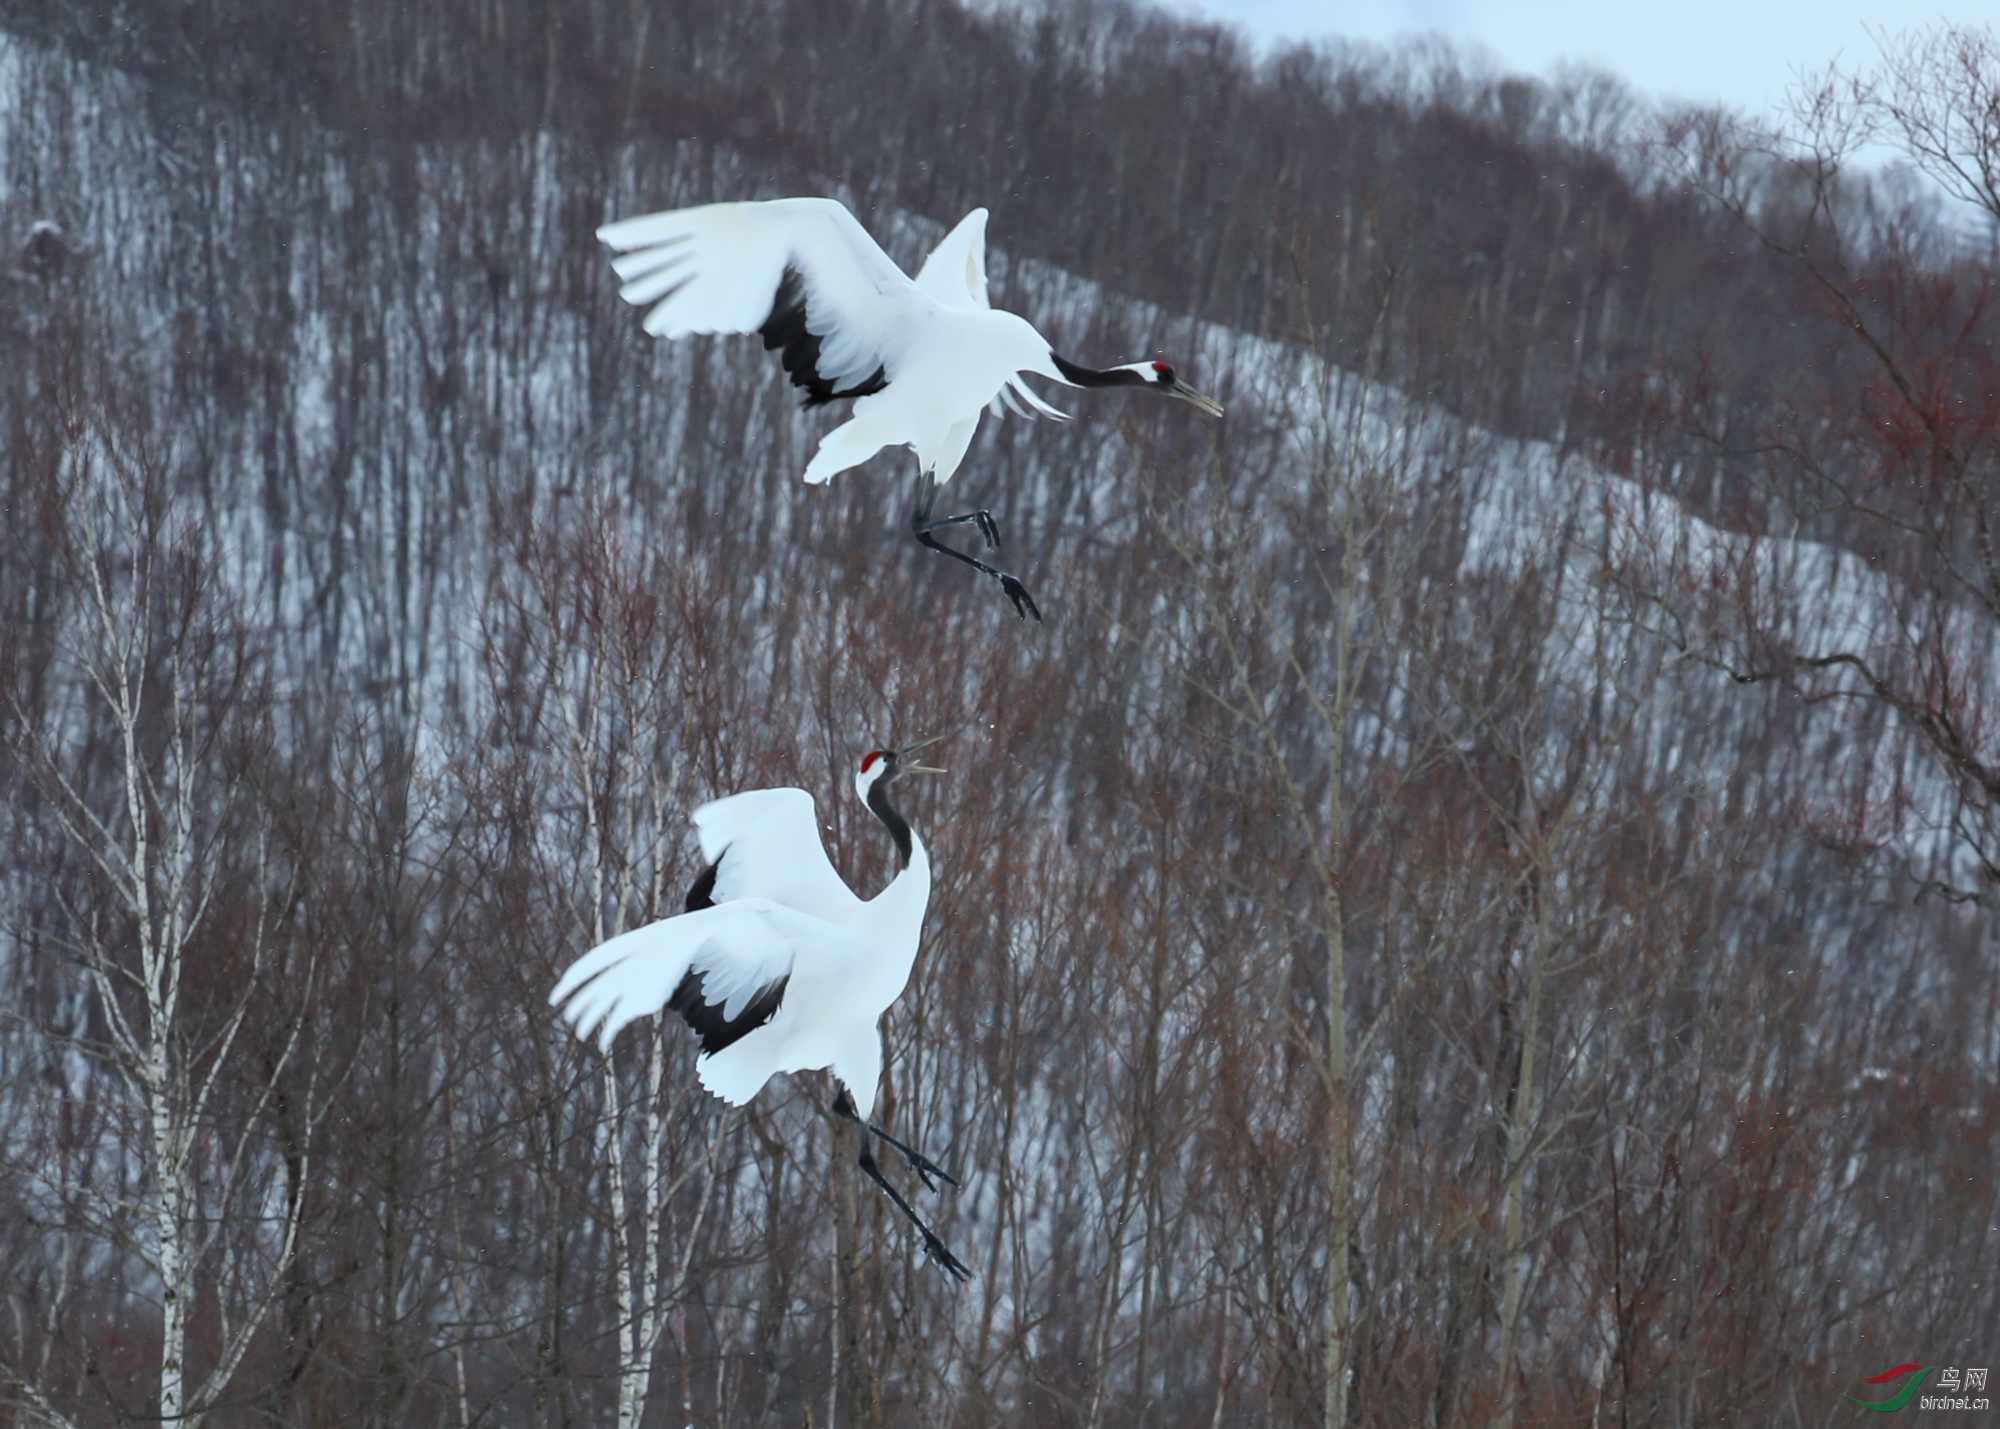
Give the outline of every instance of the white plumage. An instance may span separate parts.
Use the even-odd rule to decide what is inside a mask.
[[[605,942],[570,966],[549,997],[578,1032],[606,1048],[631,1021],[664,1010],[693,978],[686,1015],[704,1042],[696,1070],[705,1088],[736,1106],[748,1102],[774,1073],[830,1068],[855,1097],[861,1118],[870,1115],[881,1070],[877,1022],[904,989],[914,966],[931,880],[927,851],[912,832],[908,865],[875,899],[857,898],[833,868],[821,844],[814,800],[804,789],[782,788],[746,791],[702,806],[693,816],[704,857],[713,868],[712,905],[652,923]],[[890,762],[882,756],[856,782],[865,801]],[[742,1025],[761,998],[774,1003],[755,1024]]]
[[[597,236],[613,249],[623,298],[646,309],[644,328],[658,337],[759,332],[811,406],[852,399],[852,418],[823,437],[803,476],[818,484],[892,446],[908,446],[919,460],[919,497],[912,527],[921,542],[999,580],[1020,613],[1040,615],[1016,579],[936,541],[929,533],[945,525],[976,524],[991,548],[999,545],[996,525],[986,511],[932,520],[932,501],[963,461],[984,410],[1004,405],[1019,413],[1062,417],[1021,380],[1027,373],[1076,387],[1137,387],[1179,398],[1219,417],[1221,406],[1180,381],[1165,362],[1142,362],[1097,371],[1061,358],[1024,318],[988,305],[984,257],[986,209],[974,209],[944,238],[913,280],[902,272],[843,205],[828,199],[793,198],[763,202],[723,203],[653,214],[605,225]]]
[[[813,404],[855,395],[854,418],[824,437],[803,478],[816,485],[889,445],[908,445],[940,484],[949,480],[963,458],[983,409],[1004,389],[1043,414],[1063,417],[1019,381],[1023,371],[1062,381],[1048,345],[1024,319],[987,305],[983,253],[986,210],[977,209],[960,222],[913,281],[896,266],[844,206],[830,199],[798,198],[755,203],[725,203],[649,215],[604,226],[597,236],[620,253],[613,261],[626,301],[648,308],[642,325],[652,335],[747,334],[773,326],[774,347],[787,348],[796,320],[818,347],[786,364]]]
[[[925,1156],[869,1123],[881,1068],[878,1020],[906,987],[918,949],[931,880],[928,852],[887,796],[889,785],[903,772],[942,773],[903,758],[927,742],[865,755],[856,777],[856,791],[887,828],[901,855],[902,870],[874,899],[862,900],[849,889],[825,856],[812,796],[796,787],[748,791],[704,805],[693,816],[707,866],[688,894],[688,911],[614,938],[580,958],[561,978],[549,998],[582,1037],[595,1036],[605,1050],[631,1021],[667,1008],[680,1013],[702,1040],[697,1074],[707,1090],[735,1105],[749,1101],[774,1073],[830,1068],[843,1086],[832,1110],[862,1127],[860,1165],[922,1234],[927,1253],[957,1279],[970,1273],[883,1176],[872,1152],[871,1137],[899,1151],[928,1187],[956,1180]]]

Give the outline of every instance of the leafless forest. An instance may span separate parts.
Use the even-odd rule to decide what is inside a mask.
[[[0,1424],[488,1425],[1664,1427],[1849,1423],[1859,1374],[2000,1354],[2000,311],[2000,49],[1981,32],[1911,34],[1802,102],[1782,133],[1713,114],[1657,115],[1602,76],[1502,80],[1442,52],[1302,51],[1257,62],[1232,37],[1105,2],[969,11],[948,0],[228,0],[205,6],[0,1]],[[753,340],[652,343],[620,302],[593,228],[644,209],[793,192],[839,196],[909,266],[971,205],[990,206],[994,299],[1101,363],[1165,354],[1231,408],[1226,423],[1071,392],[1072,424],[987,422],[953,491],[996,511],[1046,625],[909,541],[903,453],[809,490],[796,480],[821,430]],[[557,971],[600,938],[677,909],[698,861],[685,816],[719,793],[796,782],[818,797],[834,861],[866,892],[889,875],[884,841],[847,786],[860,750],[934,732],[950,774],[904,796],[939,869],[916,979],[886,1021],[883,1120],[959,1173],[963,1189],[919,1202],[977,1277],[954,1286],[864,1182],[820,1076],[781,1078],[739,1113],[700,1092],[684,1027],[636,1026],[606,1061],[548,1010]],[[1871,179],[1843,161],[1861,136],[1900,151],[1926,177]]]

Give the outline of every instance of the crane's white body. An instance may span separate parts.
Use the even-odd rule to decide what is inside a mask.
[[[716,866],[711,906],[650,924],[603,943],[568,968],[549,998],[582,1037],[594,1035],[605,1048],[629,1022],[663,1009],[690,973],[703,974],[702,1000],[731,1020],[782,981],[781,1000],[771,1019],[697,1062],[698,1077],[709,1091],[736,1106],[748,1102],[774,1073],[830,1068],[852,1094],[864,1121],[870,1114],[882,1069],[877,1021],[905,988],[914,966],[932,879],[927,851],[912,831],[909,865],[873,899],[862,900],[849,889],[826,857],[812,796],[799,788],[746,791],[705,805],[692,815],[705,859]],[[872,779],[865,773],[857,783],[865,799]]]
[[[988,305],[983,251],[987,211],[975,208],[936,248],[914,280],[902,272],[843,205],[827,199],[795,198],[762,202],[722,203],[631,218],[598,229],[598,237],[620,253],[613,261],[627,302],[649,307],[643,327],[655,336],[759,332],[774,318],[787,281],[796,281],[806,330],[819,340],[815,373],[840,394],[880,381],[881,389],[856,397],[851,419],[825,436],[803,477],[819,484],[888,446],[907,445],[939,484],[949,481],[968,449],[983,411],[1003,402],[1017,412],[1065,417],[1021,383],[1024,372],[1067,383],[1055,365],[1048,342],[1023,318]]]

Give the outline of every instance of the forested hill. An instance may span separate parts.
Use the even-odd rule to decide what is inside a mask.
[[[1889,1364],[1984,1365],[2000,1315],[2000,918],[2000,303],[1990,251],[1841,172],[1838,133],[2000,111],[2000,46],[1945,31],[1903,56],[1919,87],[1852,88],[1784,145],[1725,123],[1651,131],[1612,84],[1484,80],[1418,52],[1246,59],[1228,35],[1109,5],[474,3],[0,4],[0,1425],[677,1426],[1450,1429],[1828,1421]],[[806,408],[755,339],[648,339],[593,235],[607,218],[788,192],[840,197],[908,268],[974,203],[990,207],[992,296],[1085,361],[1170,355],[1227,419],[1125,391],[1049,391],[1075,421],[985,420],[949,492],[992,512],[1045,623],[909,539],[912,463],[897,449],[813,488],[798,478],[837,411]],[[809,790],[833,865],[866,895],[893,873],[894,846],[852,788],[863,752],[931,734],[945,775],[896,790],[936,869],[913,980],[884,1019],[877,1120],[959,1178],[939,1189],[882,1160],[975,1278],[951,1281],[860,1171],[822,1074],[779,1075],[741,1110],[702,1092],[687,1026],[644,1018],[601,1052],[548,1006],[561,970],[604,939],[681,910],[702,866],[689,813],[758,786]]]
[[[1612,78],[1581,73],[1558,85],[1469,71],[1446,52],[1294,51],[1260,64],[1233,34],[1117,2],[967,9],[949,0],[588,0],[575,4],[514,0],[228,0],[211,6],[5,3],[9,23],[90,60],[148,76],[148,102],[165,130],[219,107],[270,131],[309,121],[350,150],[563,133],[600,155],[625,142],[708,141],[741,152],[768,193],[840,185],[865,209],[904,210],[947,224],[976,204],[992,208],[994,243],[1126,293],[1252,333],[1291,338],[1311,324],[1357,363],[1383,305],[1402,379],[1500,431],[1584,439],[1619,419],[1633,377],[1696,352],[1725,375],[1735,408],[1767,406],[1766,383],[1827,357],[1818,333],[1798,330],[1808,296],[1729,224],[1650,172],[1630,146],[1646,118]]]

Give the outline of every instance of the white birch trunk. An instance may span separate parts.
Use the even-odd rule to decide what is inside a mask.
[[[159,535],[142,516],[144,474],[126,470],[108,443],[78,448],[73,502],[81,594],[60,641],[82,699],[28,737],[29,768],[45,789],[64,836],[96,869],[132,923],[136,968],[119,943],[105,940],[95,920],[80,918],[75,945],[106,1025],[105,1060],[115,1068],[145,1129],[142,1146],[151,1185],[139,1211],[154,1240],[149,1258],[161,1292],[161,1332],[157,1376],[159,1415],[166,1424],[196,1426],[235,1373],[273,1297],[256,1295],[238,1319],[223,1305],[218,1360],[191,1394],[187,1358],[189,1316],[196,1276],[226,1227],[234,1198],[246,1183],[249,1130],[225,1147],[202,1128],[211,1095],[230,1058],[262,966],[266,930],[259,919],[248,978],[197,1066],[179,1002],[185,964],[214,890],[215,870],[200,827],[204,814],[226,811],[238,793],[225,776],[202,767],[202,706],[179,651],[168,666],[164,701],[149,706],[145,692],[162,671],[150,666]],[[78,770],[91,756],[72,745],[95,703],[108,715],[118,735],[119,812],[95,805]],[[302,1206],[295,1199],[286,1209],[273,1275],[282,1279],[294,1254]],[[252,1126],[297,1046],[296,1028],[242,1126]],[[206,1207],[197,1166],[220,1167],[208,1186]],[[163,737],[155,754],[141,737],[157,723]],[[306,1116],[315,1118],[309,1085]]]
[[[1522,1044],[1512,1112],[1507,1130],[1507,1164],[1502,1223],[1503,1287],[1499,1365],[1501,1385],[1500,1405],[1494,1423],[1497,1429],[1511,1429],[1517,1400],[1515,1362],[1519,1326],[1527,1277],[1527,1258],[1523,1235],[1525,1184],[1531,1158],[1530,1141],[1533,1124],[1535,1058],[1547,947],[1542,930],[1538,926],[1531,954],[1527,1002],[1521,1032]]]

